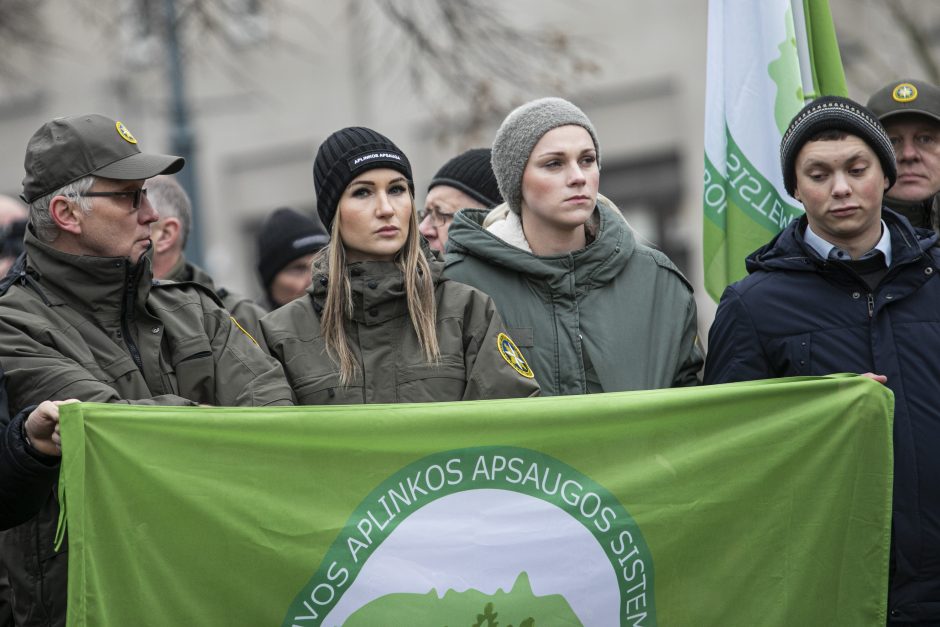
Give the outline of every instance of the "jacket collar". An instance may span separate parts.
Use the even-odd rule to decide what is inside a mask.
[[[168,273],[165,279],[177,282],[194,282],[202,285],[208,288],[214,292],[216,289],[213,280],[210,275],[198,266],[189,262],[181,253],[180,257]]]
[[[633,232],[614,203],[598,195],[598,203],[592,218],[596,220],[597,228],[595,240],[580,250],[557,255],[539,256],[525,251],[501,238],[483,226],[488,214],[486,210],[463,209],[457,214],[448,234],[448,257],[465,255],[479,258],[486,263],[505,268],[513,272],[525,274],[543,283],[554,291],[567,291],[606,284],[619,274],[635,252],[637,243]],[[570,276],[572,272],[576,275],[573,284]],[[503,208],[497,207],[492,212],[500,212]],[[494,220],[488,228],[493,229]]]
[[[806,215],[794,220],[768,243],[747,257],[746,266],[748,272],[781,270],[800,271],[815,271],[830,264],[805,242],[804,235],[807,223]],[[922,229],[915,229],[906,218],[885,207],[882,210],[882,219],[887,226],[891,237],[892,267],[919,259],[937,243],[938,237],[936,233]]]
[[[146,253],[138,264],[131,264],[128,258],[75,255],[63,252],[41,241],[32,233],[31,229],[27,229],[24,240],[28,274],[38,279],[39,285],[29,282],[33,287],[42,291],[45,299],[51,305],[69,305],[77,310],[92,314],[97,318],[106,319],[121,316],[125,293],[128,288],[135,289],[135,303],[142,307],[149,294],[151,283],[150,251]]]
[[[394,318],[404,316],[408,314],[403,275],[396,262],[365,261],[347,264],[353,308],[351,318],[355,322],[366,325],[382,324]],[[313,283],[308,290],[316,310],[320,313],[325,305],[328,283],[328,273],[326,261],[318,259],[314,264],[314,272]],[[428,261],[435,286],[444,280],[441,276],[443,264],[428,247],[422,237],[422,250]]]

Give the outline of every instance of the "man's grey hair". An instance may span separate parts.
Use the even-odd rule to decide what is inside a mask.
[[[91,189],[96,180],[96,176],[88,175],[64,186],[46,195],[36,199],[29,205],[29,220],[37,237],[43,242],[48,243],[54,242],[57,238],[59,233],[59,228],[50,214],[50,205],[52,198],[58,195],[66,196],[79,207],[84,214],[89,214],[91,210],[91,204],[88,198],[81,195]]]
[[[192,219],[192,209],[191,202],[186,192],[173,175],[160,175],[147,180],[145,186],[149,202],[157,211],[161,219],[169,217],[177,218],[181,225],[181,235],[180,244],[181,248],[185,247],[191,229]]]

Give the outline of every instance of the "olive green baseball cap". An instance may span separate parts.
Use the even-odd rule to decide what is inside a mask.
[[[874,93],[868,101],[868,108],[882,121],[893,116],[904,114],[918,114],[927,116],[940,122],[940,88],[927,82],[911,79],[903,79],[888,84]]]
[[[142,153],[135,138],[121,122],[96,113],[56,118],[44,124],[29,140],[26,152],[22,199],[29,203],[88,175],[119,180],[132,180],[147,179],[160,174],[173,174],[183,167],[185,160],[178,156]]]

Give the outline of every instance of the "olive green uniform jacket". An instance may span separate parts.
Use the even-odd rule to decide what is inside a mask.
[[[216,288],[214,281],[210,275],[200,267],[188,262],[182,254],[178,261],[164,279],[179,282],[193,282],[201,284],[216,294],[221,301],[224,308],[228,310],[242,328],[247,332],[264,348],[260,331],[260,318],[266,314],[267,310],[248,298],[238,293],[230,291],[225,288]]]
[[[28,231],[25,240],[26,252],[0,285],[0,364],[5,372],[12,412],[48,399],[76,398],[83,401],[170,405],[266,406],[292,404],[292,394],[279,363],[265,353],[235,324],[210,291],[193,283],[152,283],[149,256],[134,266],[125,259],[69,255],[44,244]],[[0,559],[9,571],[16,625],[25,627],[65,624],[67,548],[53,549],[58,507],[54,493],[50,493],[42,510],[32,520],[5,532],[0,539]]]
[[[663,253],[638,243],[632,230],[612,203],[600,197],[594,216],[595,238],[583,249],[552,256],[538,256],[510,244],[482,227],[487,211],[464,209],[458,213],[448,232],[445,276],[488,292],[533,369],[544,396],[651,389],[695,385],[704,359],[697,336],[697,314],[691,286]]]
[[[327,353],[320,331],[320,313],[325,303],[327,287],[327,274],[315,264],[313,282],[306,297],[298,299],[268,314],[261,321],[264,338],[272,354],[282,362],[299,404],[348,404],[450,401],[534,396],[539,389],[522,357],[519,361],[511,346],[500,337],[506,330],[491,299],[476,289],[440,277],[442,262],[431,259],[437,307],[436,327],[440,351],[440,364],[430,364],[426,362],[408,313],[401,270],[392,262],[361,262],[348,265],[354,311],[345,328],[359,367],[353,381],[346,387],[340,383],[338,366]],[[520,371],[509,364],[512,359]]]

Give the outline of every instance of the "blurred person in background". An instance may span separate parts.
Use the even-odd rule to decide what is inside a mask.
[[[281,207],[272,212],[263,223],[257,238],[258,262],[257,266],[264,292],[264,305],[270,312],[304,295],[312,280],[312,262],[315,253],[323,248],[330,241],[326,231],[314,220],[291,208]]]
[[[892,82],[875,92],[868,101],[868,107],[877,116],[887,132],[895,152],[898,174],[896,183],[885,193],[884,202],[885,206],[903,215],[916,227],[932,229],[940,232],[940,204],[937,199],[940,188],[940,88],[928,82],[910,79],[905,79]]]
[[[148,180],[145,185],[150,203],[158,213],[159,219],[151,226],[151,238],[153,242],[153,275],[155,279],[182,282],[196,282],[216,293],[223,305],[241,325],[259,342],[260,329],[258,322],[266,311],[250,299],[225,288],[217,288],[213,279],[207,272],[187,260],[183,252],[190,234],[192,223],[192,208],[190,198],[173,175],[161,175]]]
[[[490,209],[503,202],[491,164],[491,150],[487,148],[475,148],[467,151],[451,159],[440,168],[430,182],[424,208],[418,212],[419,229],[433,250],[443,253],[448,239],[448,230],[455,215],[460,209],[468,208],[477,209]]]
[[[11,197],[0,194],[0,278],[6,275],[10,267],[23,250],[23,241],[28,215],[25,205]],[[0,621],[0,626],[4,625]]]

